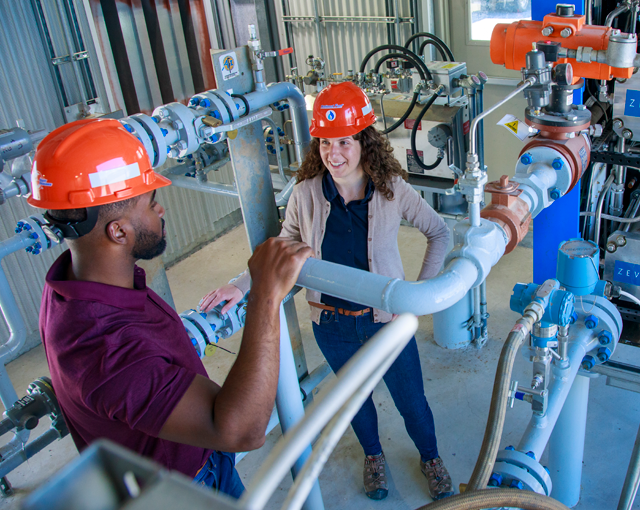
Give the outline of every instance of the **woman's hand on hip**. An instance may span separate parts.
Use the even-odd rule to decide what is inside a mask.
[[[225,300],[226,304],[221,308],[221,313],[225,314],[243,298],[243,294],[242,291],[232,284],[228,284],[210,292],[202,298],[199,304],[199,309],[203,312],[208,312]]]

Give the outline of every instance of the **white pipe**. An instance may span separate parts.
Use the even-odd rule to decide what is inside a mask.
[[[598,340],[591,330],[584,329],[579,332],[580,337],[570,342],[568,348],[569,367],[564,369],[554,365],[552,370],[553,378],[548,388],[549,396],[547,410],[543,417],[534,413],[519,444],[517,450],[524,452],[533,451],[536,459],[540,459],[544,451],[580,367],[583,356],[598,344]]]
[[[439,275],[429,280],[417,281],[404,281],[333,263],[313,259],[309,259],[305,262],[297,282],[300,286],[396,314],[409,313],[416,315],[428,315],[445,309],[459,301],[468,291],[477,280],[479,272],[475,264],[467,258],[454,258]]]
[[[234,185],[223,184],[210,182],[202,182],[195,178],[182,175],[176,175],[169,173],[163,175],[170,180],[171,180],[172,184],[178,187],[187,189],[237,198],[239,196],[238,191]]]
[[[400,342],[406,344],[417,329],[418,323],[416,318],[407,314],[401,316],[386,326],[361,348],[338,373],[336,378],[328,383],[321,398],[317,398],[309,408],[306,417],[294,427],[284,439],[277,444],[252,481],[240,501],[240,507],[251,510],[257,510],[263,508],[289,469],[308,445],[359,388],[376,372],[376,368],[388,361],[392,353],[396,351]]]

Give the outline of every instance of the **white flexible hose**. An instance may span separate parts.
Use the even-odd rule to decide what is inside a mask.
[[[640,305],[640,300],[633,295],[627,292],[621,290],[620,293],[621,296],[623,296],[637,304]]]

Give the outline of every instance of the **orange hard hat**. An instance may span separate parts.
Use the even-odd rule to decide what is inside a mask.
[[[169,180],[154,172],[147,154],[141,142],[126,130],[121,123],[113,119],[82,119],[59,127],[44,138],[37,147],[31,175],[32,194],[27,200],[30,205],[43,209],[60,210],[92,207],[125,200],[171,184]]]
[[[316,98],[313,110],[313,118],[310,129],[310,133],[313,137],[322,138],[339,138],[354,135],[377,122],[369,99],[363,90],[350,81],[338,83],[331,84],[321,91]]]

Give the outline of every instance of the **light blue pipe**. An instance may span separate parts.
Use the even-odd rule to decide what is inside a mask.
[[[548,467],[553,484],[552,497],[572,509],[579,501],[582,475],[582,471],[590,379],[579,374],[575,379],[550,438]]]
[[[457,258],[452,260],[440,274],[432,279],[414,282],[400,280],[329,262],[309,258],[304,264],[297,282],[300,286],[397,314],[410,313],[417,315],[426,315],[446,309],[458,302],[471,287],[479,274],[478,269],[469,259]]]
[[[286,439],[288,431],[304,418],[304,407],[302,401],[288,327],[283,305],[281,303],[280,308],[280,366],[276,399],[276,406],[283,435]],[[317,479],[303,507],[306,510],[322,510],[324,506]],[[312,452],[310,444],[295,462],[292,468],[292,472],[294,479],[302,469]]]
[[[433,324],[434,338],[437,344],[441,347],[449,349],[458,349],[466,347],[473,339],[473,329],[468,327],[468,321],[473,315],[473,311],[472,292],[467,292],[459,301],[450,307],[440,312],[433,314]]]

